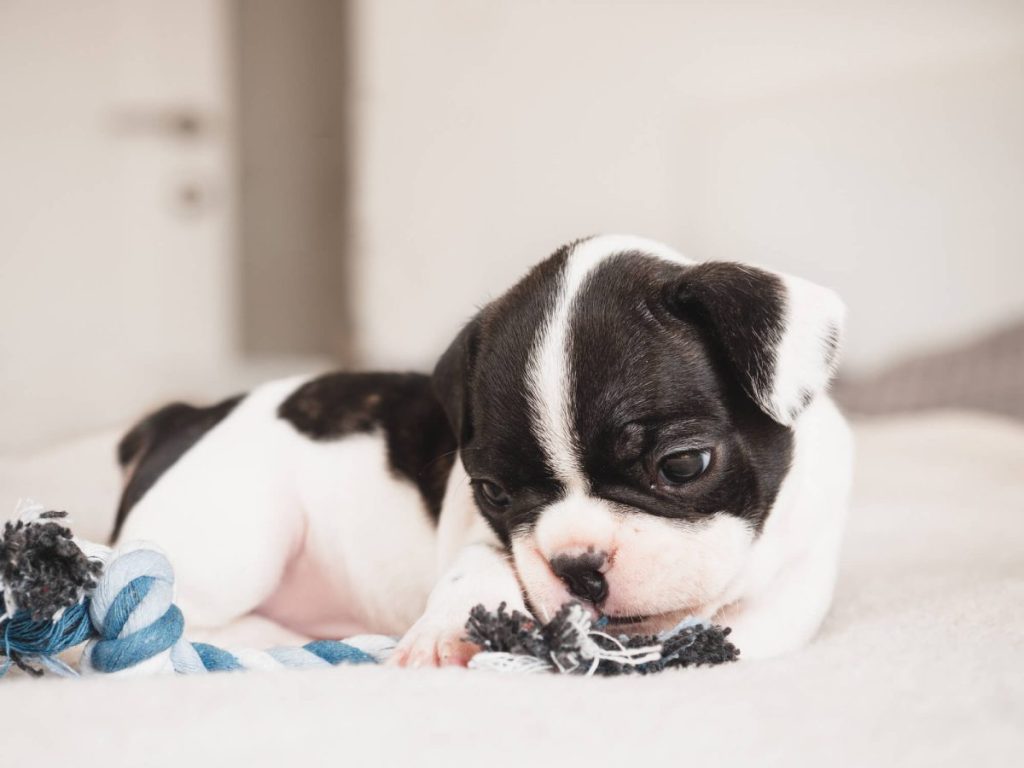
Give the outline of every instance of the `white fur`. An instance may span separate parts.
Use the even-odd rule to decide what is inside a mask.
[[[341,439],[320,443],[301,437],[296,447],[294,477],[297,504],[304,514],[305,528],[301,551],[279,588],[262,609],[267,615],[318,636],[341,636],[363,630],[395,634],[405,631],[421,613],[436,575],[436,534],[416,486],[396,478],[389,467],[385,437],[380,434],[352,434]]]
[[[526,611],[514,568],[506,556],[490,543],[479,542],[466,545],[432,591],[424,614],[403,637],[389,663],[396,665],[427,666],[454,664],[466,664],[477,649],[464,641],[466,620],[471,609],[480,603],[493,611],[504,601],[510,610]]]
[[[824,353],[826,341],[830,328],[838,332],[845,320],[845,305],[833,291],[795,276],[776,273],[783,280],[786,290],[786,302],[783,333],[777,347],[772,391],[761,404],[779,423],[790,425],[802,409],[801,397],[806,393],[816,396],[825,390],[834,373],[838,354],[826,361]]]
[[[743,570],[737,575],[725,599],[730,604],[719,614],[719,620],[732,626],[738,646],[748,658],[772,656],[799,648],[812,638],[831,604],[850,493],[854,447],[851,430],[831,399],[819,396],[794,422],[793,461],[760,536],[753,546]]]
[[[437,536],[437,567],[436,574],[439,578],[451,567],[462,549],[468,545],[483,542],[497,544],[496,538],[477,508],[469,484],[469,479],[460,457],[456,457],[446,484],[442,513],[439,518]]]
[[[171,466],[129,513],[120,540],[142,539],[158,543],[167,553],[176,570],[177,599],[189,621],[201,626],[221,626],[251,611],[272,594],[281,581],[290,556],[299,548],[305,524],[292,487],[290,470],[298,443],[288,424],[272,416],[280,402],[302,383],[301,378],[266,384],[239,403],[233,412]]]
[[[602,571],[609,585],[609,598],[602,607],[605,614],[620,617],[641,615],[655,617],[637,630],[656,631],[675,625],[684,615],[711,616],[721,607],[725,590],[742,567],[754,537],[748,525],[735,516],[720,514],[696,523],[671,520],[641,513],[600,499],[574,495],[544,510],[533,530],[517,535],[512,543],[521,579],[534,605],[542,615],[552,616],[564,602],[574,599],[547,564],[556,556],[594,551],[606,553],[607,559]]]
[[[440,664],[465,664],[475,650],[463,641],[465,624],[469,611],[480,603],[493,610],[504,601],[511,609],[526,610],[514,567],[501,551],[497,538],[477,509],[461,459],[457,458],[449,476],[438,528],[438,576],[423,615],[406,633],[389,662],[394,665],[418,666]]]
[[[610,257],[626,252],[640,252],[681,264],[693,263],[667,246],[644,238],[622,235],[604,235],[581,241],[568,253],[555,302],[534,346],[527,372],[528,396],[532,411],[534,432],[556,477],[564,483],[570,492],[585,492],[588,485],[580,464],[579,442],[572,423],[571,396],[574,374],[568,353],[568,338],[575,300],[592,271]]]
[[[121,539],[159,541],[176,567],[177,600],[187,617],[191,635],[206,637],[216,630],[220,643],[244,645],[245,630],[259,614],[304,635],[341,637],[370,631],[405,636],[392,658],[399,664],[466,663],[472,649],[461,641],[469,609],[481,602],[493,608],[501,602],[525,611],[514,569],[498,549],[497,540],[475,508],[465,472],[458,460],[449,476],[442,517],[436,532],[415,486],[391,473],[382,434],[353,434],[338,440],[317,442],[299,434],[276,414],[279,404],[307,380],[296,378],[266,384],[253,392],[174,464],[130,511]]]
[[[276,415],[277,406],[306,380],[291,379],[263,385],[242,401],[230,415],[205,435],[159,479],[128,515],[121,540],[144,539],[161,543],[176,568],[177,599],[192,626],[222,627],[255,610],[304,634],[341,636],[362,631],[401,633],[420,615],[436,573],[434,531],[415,486],[394,478],[387,463],[385,440],[379,435],[356,434],[337,441],[313,442]]]
[[[514,537],[513,550],[522,583],[542,616],[551,614],[572,596],[551,570],[549,563],[557,555],[599,550],[610,555],[603,571],[609,586],[609,597],[602,609],[610,616],[651,615],[651,620],[630,627],[631,631],[655,632],[670,627],[686,616],[709,617],[733,627],[735,640],[747,659],[772,655],[799,648],[813,636],[831,603],[851,479],[852,439],[845,421],[828,398],[818,398],[797,420],[792,465],[759,537],[741,519],[723,513],[698,523],[680,523],[623,508],[599,498],[573,494],[545,510],[532,530]]]

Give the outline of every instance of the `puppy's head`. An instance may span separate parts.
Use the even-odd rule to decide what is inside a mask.
[[[563,247],[472,320],[441,359],[435,373],[436,387],[460,441],[460,455],[481,513],[510,549],[527,596],[538,615],[549,616],[567,599],[583,600],[617,624],[650,631],[669,626],[687,614],[716,611],[766,521],[790,461],[793,429],[802,412],[827,385],[835,360],[844,307],[834,293],[799,279],[730,262],[693,263],[662,245],[637,238],[603,235]]]

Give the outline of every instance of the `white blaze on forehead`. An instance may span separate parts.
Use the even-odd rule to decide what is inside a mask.
[[[606,259],[627,252],[636,252],[680,264],[694,263],[667,246],[644,238],[622,235],[602,235],[577,243],[568,254],[554,302],[546,321],[538,332],[531,356],[526,377],[528,398],[531,405],[533,430],[555,475],[566,487],[568,493],[586,493],[588,485],[582,469],[580,445],[573,421],[572,393],[574,380],[569,347],[569,329],[576,298],[589,275]]]

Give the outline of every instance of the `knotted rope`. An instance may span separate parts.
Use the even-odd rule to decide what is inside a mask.
[[[351,642],[317,640],[300,647],[279,647],[264,651],[250,650],[229,651],[209,644],[191,642],[183,638],[184,621],[181,611],[173,602],[173,571],[167,557],[153,549],[137,549],[117,556],[108,563],[89,601],[89,612],[94,632],[83,653],[81,661],[82,672],[119,672],[130,669],[140,672],[172,671],[182,673],[235,670],[322,667],[344,664],[377,663],[378,657]],[[367,636],[362,644],[380,655],[389,647],[390,641]]]
[[[65,513],[42,511],[37,505],[25,510],[21,520],[5,524],[0,540],[0,677],[13,663],[32,673],[42,673],[40,667],[68,677],[80,674],[57,656],[85,642],[79,666],[82,673],[195,673],[249,669],[303,668],[383,662],[393,651],[397,641],[386,636],[364,635],[342,641],[317,640],[298,647],[232,651],[184,639],[184,616],[173,601],[174,575],[169,559],[151,545],[116,551],[75,539],[70,530],[59,523]],[[469,667],[499,671],[553,672],[586,675],[641,674],[705,664],[719,664],[735,660],[740,652],[727,638],[731,630],[690,618],[668,631],[648,636],[611,636],[602,618],[597,621],[579,604],[567,603],[545,625],[518,611],[508,612],[504,603],[494,612],[480,605],[472,609],[466,627],[467,639],[481,648]]]
[[[69,554],[70,531],[49,519],[36,517],[7,527],[4,556],[20,559],[17,570],[20,580],[0,578],[0,676],[13,664],[34,672],[33,662],[59,675],[74,676],[79,673],[58,658],[61,653],[86,642],[79,666],[82,673],[196,673],[233,670],[325,667],[343,664],[379,663],[388,656],[396,644],[391,637],[362,635],[348,641],[316,640],[299,647],[279,647],[266,650],[229,650],[185,639],[183,614],[173,601],[174,572],[164,553],[146,546],[121,552],[75,540],[76,551]],[[30,598],[45,601],[47,589],[40,589],[40,578],[27,583],[20,575],[40,559],[50,565],[45,578],[75,585],[58,612],[49,616],[26,604]],[[98,573],[97,561],[105,561],[98,576],[67,575],[73,568],[82,573],[85,557],[91,574]],[[41,527],[48,527],[42,545],[27,541],[31,536],[40,539]],[[23,553],[35,545],[31,558]]]

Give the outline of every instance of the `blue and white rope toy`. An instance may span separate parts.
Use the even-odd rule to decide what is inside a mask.
[[[340,664],[377,663],[394,644],[390,637],[366,636],[348,641],[317,640],[298,647],[279,647],[264,651],[250,649],[230,651],[205,643],[190,642],[183,637],[184,617],[173,601],[173,571],[167,557],[153,548],[139,548],[125,552],[116,552],[106,565],[95,589],[87,599],[90,619],[95,633],[85,646],[80,663],[82,672],[119,672],[130,669],[139,673],[228,671],[232,670],[325,667]]]
[[[379,663],[387,657],[395,646],[393,638],[367,634],[347,641],[317,640],[298,647],[229,651],[212,645],[187,641],[183,636],[184,617],[173,601],[174,573],[165,554],[149,546],[115,550],[75,539],[69,530],[58,522],[65,514],[46,512],[36,505],[21,507],[21,520],[6,524],[0,545],[0,676],[13,664],[33,673],[44,669],[67,677],[80,674],[57,656],[85,642],[79,666],[81,673],[199,673],[211,671],[325,667],[341,664]]]
[[[396,640],[381,635],[363,635],[343,641],[317,640],[298,647],[230,651],[183,638],[184,617],[173,601],[174,573],[164,553],[149,545],[115,550],[76,539],[63,522],[65,512],[47,512],[39,505],[22,506],[20,520],[6,523],[0,538],[0,677],[13,665],[37,675],[44,669],[65,676],[94,673],[141,674],[322,667],[344,664],[381,663],[394,651]],[[546,624],[518,611],[488,611],[481,605],[471,610],[466,626],[467,639],[482,649],[470,662],[470,668],[507,672],[551,672],[586,675],[646,674],[674,668],[725,663],[736,659],[740,651],[727,639],[731,630],[689,618],[667,632],[648,636],[614,636],[580,604],[568,603]],[[84,644],[78,671],[59,658],[62,653]]]

